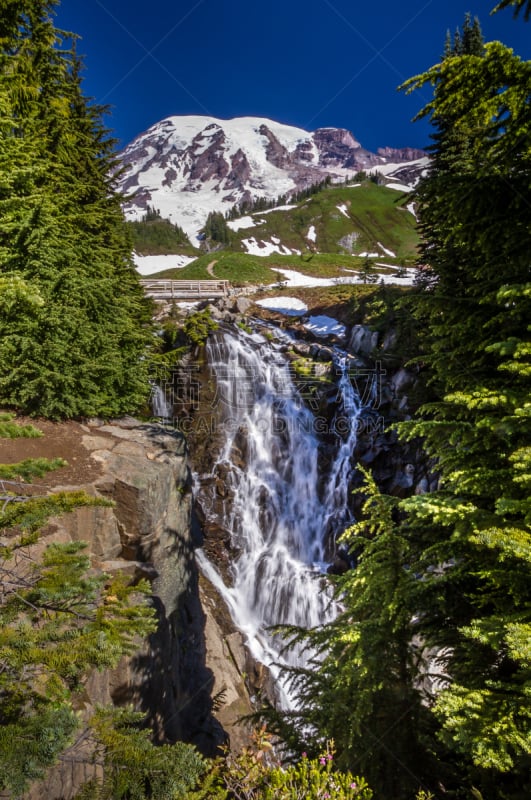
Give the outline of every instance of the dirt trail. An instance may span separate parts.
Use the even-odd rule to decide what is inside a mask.
[[[206,268],[208,273],[214,278],[216,278],[216,277],[213,270],[214,267],[217,262],[217,260],[213,260],[208,264]]]

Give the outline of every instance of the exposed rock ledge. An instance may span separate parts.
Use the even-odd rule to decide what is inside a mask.
[[[93,568],[109,573],[122,571],[133,579],[146,576],[153,584],[153,603],[159,615],[159,630],[147,641],[139,643],[138,653],[122,660],[117,669],[93,673],[87,680],[79,710],[83,719],[87,719],[97,704],[130,704],[147,714],[159,742],[182,739],[196,744],[202,752],[211,756],[228,737],[221,724],[234,728],[230,732],[234,745],[242,744],[246,729],[236,724],[237,717],[252,710],[234,654],[239,652],[234,641],[231,650],[228,635],[216,620],[211,590],[202,580],[205,608],[201,607],[198,576],[193,554],[194,538],[200,538],[192,519],[190,476],[184,439],[179,433],[155,424],[142,424],[128,417],[108,425],[96,420],[82,426],[68,422],[68,439],[77,449],[64,455],[77,462],[90,458],[89,483],[74,486],[114,501],[112,508],[83,508],[51,521],[44,535],[44,542],[82,540],[87,541]],[[82,732],[78,740],[46,778],[27,795],[28,800],[70,800],[84,781],[98,774],[98,768],[90,763],[91,745]],[[45,426],[46,439],[33,440],[42,444],[44,454],[61,443],[61,425]],[[213,716],[211,696],[220,694],[219,713],[222,724]],[[75,487],[53,485],[53,490]],[[71,435],[75,426],[77,438]]]

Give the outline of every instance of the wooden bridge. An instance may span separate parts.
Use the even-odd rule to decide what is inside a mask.
[[[223,280],[194,280],[188,281],[184,280],[146,279],[139,281],[143,287],[146,294],[156,300],[196,300],[223,297],[227,296],[229,292],[229,281]]]

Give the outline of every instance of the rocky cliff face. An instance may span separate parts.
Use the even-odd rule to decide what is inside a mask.
[[[215,621],[207,602],[203,611],[200,600],[198,575],[193,553],[198,535],[193,523],[190,478],[184,439],[180,434],[157,425],[143,425],[130,418],[107,425],[97,422],[79,427],[79,449],[69,454],[73,461],[81,461],[90,453],[90,483],[80,486],[92,494],[98,494],[114,501],[114,508],[83,508],[51,521],[44,541],[87,541],[93,568],[109,574],[123,572],[132,580],[146,576],[152,583],[154,605],[158,614],[158,631],[146,641],[140,643],[134,656],[124,658],[116,669],[92,674],[86,682],[79,712],[86,721],[97,704],[130,705],[145,712],[157,740],[169,742],[183,740],[196,744],[203,753],[212,756],[228,736],[212,713],[212,696],[224,690],[230,699],[223,702],[225,723],[234,723],[236,716],[228,707],[232,704],[242,714],[251,711],[241,678],[233,666],[223,630]],[[27,795],[28,800],[69,800],[85,781],[98,775],[99,767],[91,762],[92,744],[83,731],[74,746],[64,754],[59,765]],[[220,653],[226,654],[226,662],[219,658]],[[47,434],[45,441],[54,445]],[[70,485],[52,488],[74,488]],[[56,435],[61,438],[58,425]]]
[[[193,239],[211,211],[227,211],[235,205],[259,198],[274,200],[281,195],[288,195],[321,181],[328,176],[340,180],[361,170],[385,165],[387,175],[393,176],[393,162],[397,168],[402,164],[424,158],[423,150],[385,148],[374,154],[364,149],[349,130],[336,128],[322,128],[312,132],[260,118],[240,118],[224,120],[198,116],[194,117],[171,117],[156,124],[126,147],[121,156],[126,170],[120,181],[120,189],[135,197],[124,206],[130,219],[141,218],[149,204],[158,208],[163,216],[180,225]]]
[[[399,149],[388,147],[381,148],[378,148],[377,155],[387,161],[400,163],[406,161],[412,161],[424,158],[426,156],[426,152],[422,150],[408,147]]]

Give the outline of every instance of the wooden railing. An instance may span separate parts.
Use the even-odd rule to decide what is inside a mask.
[[[188,281],[184,280],[146,279],[139,281],[143,287],[146,294],[155,299],[167,300],[178,299],[205,299],[228,296],[229,291],[229,281],[223,280],[195,280]]]

